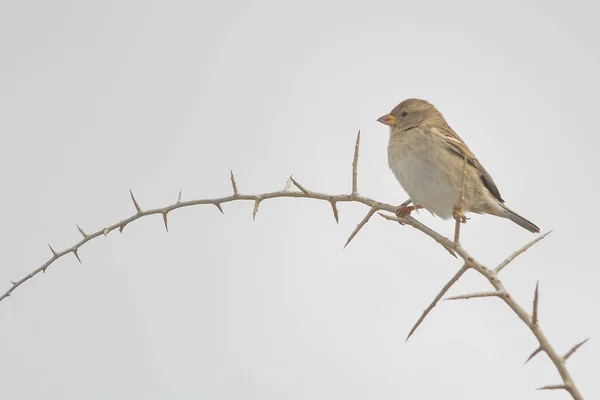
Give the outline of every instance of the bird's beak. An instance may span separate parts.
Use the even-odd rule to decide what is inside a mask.
[[[381,123],[386,125],[391,126],[395,125],[397,121],[397,118],[390,114],[386,114],[377,119],[377,121]]]

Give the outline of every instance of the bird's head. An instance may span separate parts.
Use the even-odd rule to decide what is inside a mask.
[[[399,104],[389,113],[377,119],[378,122],[390,126],[392,131],[404,131],[413,128],[429,121],[441,120],[445,122],[440,112],[430,103],[424,100],[418,99],[407,99]]]

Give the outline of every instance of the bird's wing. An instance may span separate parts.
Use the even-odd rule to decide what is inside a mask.
[[[493,179],[477,159],[464,142],[452,129],[448,127],[449,128],[442,131],[448,150],[462,159],[466,158],[468,163],[474,167],[479,173],[484,186],[491,192],[491,194],[501,202],[504,203],[500,193]]]

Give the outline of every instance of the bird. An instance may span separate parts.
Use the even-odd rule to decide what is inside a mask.
[[[439,110],[425,99],[409,98],[398,104],[391,112],[380,117],[377,121],[388,126],[390,130],[388,149],[388,164],[393,173],[410,198],[399,207],[396,214],[400,217],[407,217],[413,210],[424,209],[443,219],[453,219],[466,224],[467,218],[464,213],[487,214],[508,219],[532,233],[540,233],[539,227],[507,207],[494,180],[461,138],[449,125]],[[461,208],[459,197],[462,193],[463,199]]]

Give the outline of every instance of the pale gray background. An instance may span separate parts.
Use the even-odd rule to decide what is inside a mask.
[[[593,339],[568,362],[580,391],[589,399],[600,398],[598,283],[598,102],[600,55],[597,2],[405,2],[355,2],[61,1],[3,1],[0,10],[0,169],[2,177],[0,279],[1,291],[49,258],[48,242],[60,251],[79,240],[76,224],[92,232],[134,213],[127,190],[132,189],[144,209],[173,203],[182,188],[184,199],[230,195],[229,168],[236,172],[240,189],[247,193],[280,190],[291,172],[310,189],[335,193],[349,192],[351,160],[356,130],[363,129],[359,190],[365,195],[396,205],[407,198],[386,165],[387,128],[374,121],[406,97],[422,97],[435,103],[492,174],[509,205],[553,234],[509,267],[501,277],[520,303],[529,308],[536,280],[541,280],[540,319],[552,343],[562,352],[589,335]],[[224,217],[213,207],[198,207],[171,213],[168,235],[159,216],[144,219],[82,248],[83,267],[68,256],[0,302],[0,396],[9,399],[405,399],[567,399],[567,393],[536,393],[533,388],[560,380],[545,355],[522,365],[537,343],[520,321],[496,298],[441,304],[407,344],[403,340],[415,320],[460,263],[418,231],[375,218],[345,251],[341,246],[368,209],[357,205],[340,205],[341,223],[336,225],[327,204],[301,200],[264,201],[254,223],[251,203],[226,204]],[[508,221],[476,215],[463,230],[463,244],[480,260],[492,267],[534,236]],[[470,273],[452,293],[487,290],[486,282]],[[417,218],[446,234],[452,234],[453,224],[422,213]]]

